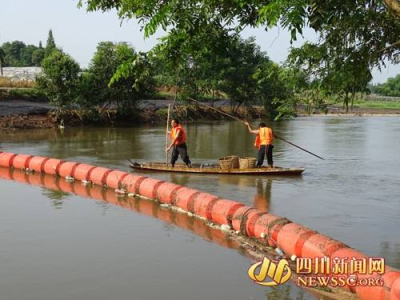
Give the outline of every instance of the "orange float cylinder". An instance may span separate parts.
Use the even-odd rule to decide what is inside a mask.
[[[197,195],[201,193],[197,190],[192,189],[184,187],[184,188],[178,190],[176,194],[175,201],[174,205],[186,211],[190,211],[188,205]]]
[[[156,198],[162,203],[169,204],[173,203],[174,200],[176,196],[176,194],[183,186],[167,182],[163,182],[158,188],[156,194]]]
[[[12,166],[17,169],[24,169],[28,168],[30,160],[34,157],[32,156],[27,155],[19,154],[13,159]]]
[[[75,169],[79,164],[75,162],[71,162],[67,161],[69,162],[64,162],[58,167],[59,171],[58,175],[64,178],[67,177],[73,177],[73,172]],[[46,169],[49,162],[47,163],[46,164],[45,169]]]
[[[308,257],[312,258],[330,256],[336,251],[343,248],[349,248],[345,244],[320,234],[315,234],[308,238],[304,243],[302,250],[302,257]]]
[[[391,287],[390,298],[388,299],[393,300],[400,300],[400,278],[399,278],[395,280]]]
[[[44,162],[43,163],[43,172],[50,175],[58,175],[60,172],[60,168],[63,161],[56,159],[51,158]],[[65,177],[64,175],[63,177]]]
[[[89,179],[87,179],[93,182],[93,183],[98,185],[101,186],[105,186],[107,182],[107,179],[110,174],[113,171],[107,168],[97,167],[95,167],[88,175]]]
[[[280,229],[277,239],[277,244],[280,249],[288,256],[296,255],[297,257],[301,256],[303,246],[306,240],[313,235],[318,233],[307,228],[295,223],[290,223],[285,225]]]
[[[247,235],[249,234],[248,229],[246,224],[249,219],[256,215],[259,211],[251,207],[247,206],[243,206],[238,209],[237,209],[233,215],[232,220],[232,226],[235,231],[240,231],[242,234]]]
[[[383,286],[379,286],[373,285],[363,286],[359,285],[355,287],[355,291],[360,299],[365,299],[365,300],[369,299],[384,300],[389,299],[390,295],[390,291],[392,286],[397,279],[400,278],[400,272],[391,271],[386,273],[381,276],[373,275],[357,275],[359,281],[362,277],[366,281],[372,277],[376,278],[380,278],[383,282]]]
[[[227,225],[232,226],[232,221],[233,215],[239,208],[244,206],[245,205],[231,200],[223,199],[221,199],[215,203],[212,208],[211,217],[212,215],[212,221],[217,224],[223,225]]]
[[[200,193],[189,203],[188,204],[190,211],[197,215],[212,221],[212,208],[219,199],[218,197],[207,193]]]
[[[45,157],[36,156],[32,158],[29,163],[28,168],[35,171],[36,172],[43,172],[43,167],[45,162],[50,159]]]
[[[277,234],[279,233],[279,229],[282,227],[285,222],[291,222],[276,215],[270,214],[264,214],[258,218],[254,226],[254,236],[258,238],[265,236],[266,240],[265,240],[268,245],[275,247],[277,244]]]
[[[143,176],[139,176],[131,174],[128,174],[122,181],[122,185],[121,183],[122,188],[126,190],[129,193],[133,193],[138,194],[139,192],[140,183],[148,177]]]
[[[154,200],[156,197],[156,193],[159,186],[165,182],[165,181],[160,180],[151,178],[145,178],[140,184],[138,192],[141,196]]]
[[[112,170],[112,171],[106,178],[106,183],[107,187],[114,189],[118,189],[122,188],[122,182],[125,177],[129,175],[129,173],[116,170]]]
[[[5,167],[9,168],[13,166],[13,161],[17,154],[5,152],[1,152],[3,153],[0,153],[0,165],[1,167]]]
[[[72,172],[71,176],[77,180],[83,181],[86,180],[86,181],[90,180],[90,176],[91,172],[95,169],[95,167],[90,165],[84,164],[78,164],[75,169],[72,170]]]

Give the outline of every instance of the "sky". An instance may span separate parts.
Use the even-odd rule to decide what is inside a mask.
[[[49,29],[52,29],[56,44],[69,54],[84,67],[88,65],[99,42],[106,41],[120,42],[122,41],[130,43],[138,51],[148,51],[157,43],[157,39],[164,34],[160,31],[154,36],[145,40],[139,26],[135,20],[123,21],[119,20],[115,11],[105,13],[97,12],[86,12],[84,8],[79,9],[77,6],[78,0],[0,0],[0,45],[8,41],[20,40],[27,44],[38,45],[40,40],[45,46]],[[288,55],[290,44],[290,34],[283,29],[274,28],[266,32],[263,28],[254,29],[248,28],[241,34],[245,38],[255,35],[256,41],[272,60],[279,63],[284,61]],[[400,73],[400,64],[396,65],[389,65],[381,71],[373,70],[373,83],[383,83],[390,77],[394,77]],[[293,46],[300,46],[305,40],[314,41],[317,35],[309,28],[304,34],[304,38],[296,42]]]

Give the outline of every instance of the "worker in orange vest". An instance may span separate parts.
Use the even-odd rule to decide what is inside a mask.
[[[259,123],[259,130],[252,130],[249,123],[246,122],[249,132],[257,135],[254,145],[258,150],[257,167],[261,167],[264,161],[265,155],[267,158],[268,166],[273,167],[273,150],[274,146],[273,145],[273,133],[271,128],[266,127],[266,123]]]
[[[171,158],[171,164],[173,168],[177,160],[179,155],[188,167],[192,167],[191,162],[187,153],[186,136],[186,134],[184,130],[180,124],[178,119],[172,119],[171,123],[172,129],[169,133],[170,133],[170,137],[172,142],[170,146],[166,148],[167,153],[173,146],[173,150]]]

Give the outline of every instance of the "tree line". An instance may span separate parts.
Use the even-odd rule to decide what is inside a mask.
[[[400,74],[393,78],[389,78],[385,83],[373,85],[370,86],[371,91],[377,94],[384,96],[400,97]]]
[[[50,54],[52,50],[56,48],[56,46],[53,35],[52,30],[50,30],[48,34],[47,42],[45,47],[42,46],[42,41],[39,42],[38,46],[32,45],[26,45],[24,42],[20,41],[4,42],[0,47],[0,67],[28,67],[35,66],[40,67],[42,62],[44,58]]]

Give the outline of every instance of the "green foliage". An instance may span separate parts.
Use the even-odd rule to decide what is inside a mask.
[[[0,47],[0,76],[3,76],[3,68],[5,60],[5,54],[4,50]]]
[[[45,56],[45,50],[42,48],[38,48],[33,51],[32,54],[31,60],[33,65],[36,66],[40,67],[43,60]]]
[[[120,18],[137,18],[143,25],[145,37],[155,33],[157,29],[162,28],[171,32],[176,31],[175,36],[181,35],[191,39],[199,35],[206,34],[211,25],[216,25],[239,32],[246,26],[261,26],[267,29],[278,24],[287,29],[295,40],[297,35],[302,33],[305,26],[309,26],[319,34],[319,44],[327,48],[330,55],[337,55],[345,58],[344,63],[348,60],[347,56],[352,53],[364,57],[369,67],[383,65],[386,60],[395,61],[400,49],[399,34],[400,30],[399,5],[394,1],[358,0],[333,0],[329,1],[321,0],[285,0],[263,1],[252,0],[230,1],[160,1],[126,0],[117,1],[105,0],[79,0],[79,6],[86,4],[87,10],[92,11],[98,10],[105,11],[116,9]]]
[[[372,78],[369,66],[365,56],[360,56],[356,53],[350,53],[346,56],[343,56],[338,53],[330,53],[329,48],[325,45],[321,45],[309,43],[305,43],[301,48],[293,48],[288,58],[288,63],[292,68],[301,70],[307,74],[314,81],[311,87],[319,92],[313,92],[309,94],[315,105],[318,106],[322,103],[319,97],[320,91],[327,96],[337,95],[342,101],[348,112],[350,102],[353,103],[356,93],[362,92],[366,92],[368,83]]]
[[[371,91],[377,94],[385,96],[391,96],[400,97],[400,74],[393,78],[389,78],[385,83],[370,86]]]
[[[11,89],[6,92],[7,93],[0,98],[3,100],[21,100],[39,102],[44,102],[48,101],[45,95],[41,92],[36,89],[30,88],[26,88],[22,89]]]
[[[195,37],[186,36],[173,30],[154,50],[158,84],[164,86],[177,86],[180,99],[209,97],[214,98],[223,94],[231,100],[232,107],[236,110],[243,105],[259,104],[264,105],[270,117],[276,117],[278,108],[292,93],[292,89],[286,81],[288,76],[284,77],[280,67],[270,61],[268,57],[256,44],[254,38],[243,40],[236,34],[212,24],[206,34],[200,34]]]
[[[119,114],[129,114],[137,107],[139,100],[148,97],[154,93],[154,83],[150,64],[145,55],[136,53],[132,47],[125,43],[103,42],[99,44],[88,69],[82,74],[81,83],[81,94],[79,104],[84,107],[102,106],[105,107],[116,106]]]
[[[15,41],[11,42],[7,42],[1,46],[2,54],[0,54],[0,58],[2,61],[3,66],[12,67],[19,67],[40,66],[42,61],[44,57],[44,49],[40,48],[33,45],[26,45],[21,41]]]
[[[46,46],[44,50],[45,50],[45,55],[46,57],[50,55],[51,54],[53,50],[57,49],[53,35],[52,31],[50,28],[48,35]]]
[[[80,68],[77,62],[68,55],[59,50],[54,50],[50,55],[43,60],[42,64],[43,72],[43,76],[37,78],[37,89],[42,93],[54,104],[61,110],[61,109],[70,107],[77,99],[80,88],[80,77],[79,79]]]

